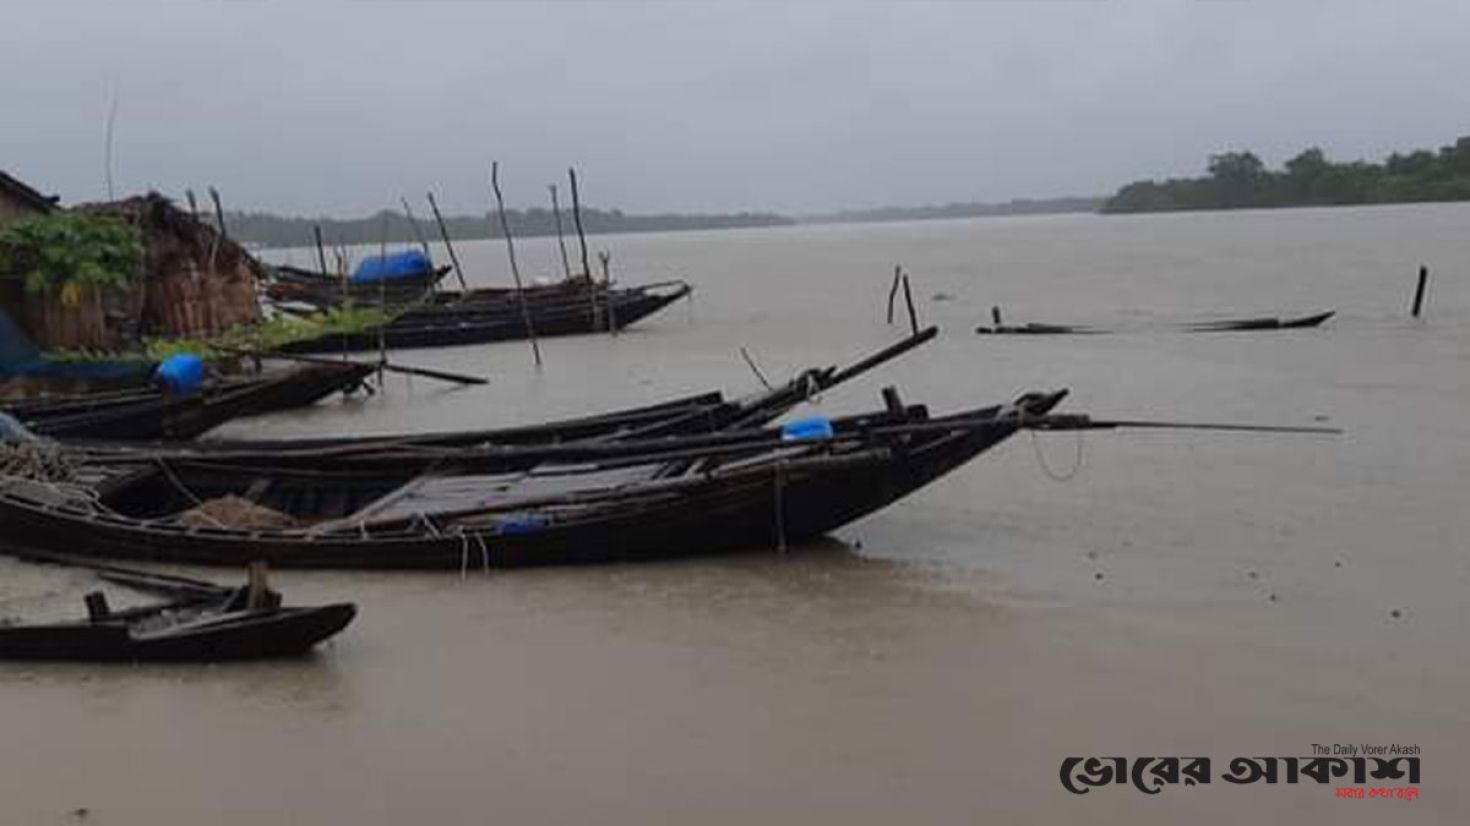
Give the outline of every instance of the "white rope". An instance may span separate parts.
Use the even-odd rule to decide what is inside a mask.
[[[489,550],[482,531],[478,531],[474,534],[481,550],[482,564],[482,572],[486,575],[490,573]]]
[[[1068,482],[1075,478],[1080,471],[1084,463],[1084,430],[1075,430],[1075,453],[1072,467],[1064,473],[1058,473],[1049,465],[1040,446],[1040,441],[1036,430],[1029,430],[1035,456],[1039,467],[1048,478],[1055,482]]]
[[[773,486],[775,531],[777,538],[777,550],[783,553],[787,552],[787,545],[784,518],[784,508],[783,491],[785,479],[785,459],[778,459],[775,464],[775,474]]]
[[[460,528],[459,535],[462,545],[462,554],[460,574],[461,581],[467,580],[467,574],[469,554],[469,540],[462,527]]]

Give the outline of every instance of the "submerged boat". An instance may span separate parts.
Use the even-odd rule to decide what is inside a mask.
[[[622,288],[597,285],[578,287],[561,284],[517,290],[474,291],[457,298],[454,293],[406,308],[389,323],[354,332],[330,334],[288,344],[281,351],[292,353],[331,353],[350,351],[456,346],[528,338],[532,330],[538,338],[624,329],[693,292],[686,282],[672,281]]]
[[[901,498],[1007,439],[1058,404],[1066,393],[1028,394],[1014,402],[931,419],[924,407],[904,407],[890,393],[887,411],[837,420],[813,420],[771,430],[657,441],[653,444],[572,445],[556,451],[486,458],[475,472],[447,472],[402,463],[397,474],[388,469],[332,471],[252,469],[230,473],[228,463],[156,461],[154,469],[130,467],[89,483],[10,477],[0,485],[1,544],[18,549],[63,550],[98,557],[235,565],[261,559],[276,567],[383,568],[486,568],[640,560],[776,547],[812,539]]]
[[[1302,316],[1237,318],[1195,322],[1188,322],[1171,325],[1167,329],[1188,332],[1262,331],[1316,328],[1335,315],[1335,311],[1330,310]],[[1000,324],[976,327],[976,333],[984,335],[1071,335],[1127,332],[1120,329],[1113,330],[1083,325],[1065,325],[1030,323],[1022,325],[1010,325]]]
[[[342,630],[356,615],[356,607],[349,603],[310,607],[283,607],[279,594],[266,588],[262,577],[255,576],[242,588],[229,588],[202,581],[116,568],[102,568],[98,577],[115,584],[167,595],[165,602],[115,611],[109,608],[101,590],[87,594],[88,619],[71,622],[31,625],[0,624],[0,659],[107,661],[188,661],[199,662],[300,656]]]
[[[222,380],[186,395],[168,393],[154,387],[81,396],[67,399],[6,403],[4,410],[35,435],[55,438],[127,440],[190,439],[235,418],[312,404],[336,392],[353,389],[376,369],[373,365],[341,363],[307,365],[256,377]]]
[[[1259,331],[1316,328],[1335,315],[1335,311],[1325,311],[1305,316],[1287,317],[1265,317],[1234,319],[1193,323],[1185,325],[1185,330],[1193,332]]]

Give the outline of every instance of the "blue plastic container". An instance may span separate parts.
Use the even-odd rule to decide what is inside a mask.
[[[186,396],[195,394],[202,388],[204,379],[204,363],[201,357],[191,354],[179,354],[166,359],[158,366],[154,377],[171,393]]]
[[[797,441],[830,438],[834,436],[834,429],[830,419],[823,417],[813,417],[795,421],[782,426],[781,435],[783,441]]]

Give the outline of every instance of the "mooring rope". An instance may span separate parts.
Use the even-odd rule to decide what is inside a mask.
[[[777,458],[774,468],[775,472],[773,485],[774,503],[774,526],[777,539],[777,550],[783,553],[787,551],[787,544],[784,517],[784,503],[783,490],[785,485],[786,465],[785,458]]]
[[[1068,482],[1075,478],[1080,471],[1084,463],[1084,430],[1075,430],[1075,453],[1072,467],[1064,473],[1057,473],[1048,463],[1040,446],[1040,441],[1037,431],[1033,429],[1029,431],[1035,456],[1039,467],[1048,478],[1055,482]]]

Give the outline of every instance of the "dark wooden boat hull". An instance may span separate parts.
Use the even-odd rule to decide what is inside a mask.
[[[1272,317],[1226,320],[1215,322],[1207,322],[1189,325],[1185,328],[1192,332],[1266,331],[1273,330],[1316,328],[1335,315],[1335,310],[1305,316],[1281,318]]]
[[[306,608],[284,608],[223,614],[155,633],[136,633],[127,622],[84,622],[43,626],[0,627],[0,659],[111,661],[178,661],[203,662],[300,656],[343,629],[355,617],[356,607],[348,603]]]
[[[1179,324],[1172,328],[1186,332],[1207,332],[1262,331],[1315,328],[1334,316],[1336,311],[1326,311],[1320,313],[1294,317],[1259,317]],[[983,335],[1077,335],[1122,332],[1087,326],[1031,323],[1022,325],[982,326],[976,328],[975,333]]]
[[[397,278],[381,283],[348,283],[344,293],[341,277],[288,266],[274,267],[275,280],[266,287],[266,294],[271,300],[281,302],[299,302],[323,308],[341,304],[344,297],[350,297],[355,303],[373,305],[383,302],[391,305],[415,301],[435,288],[451,269],[443,266],[419,276]]]
[[[1018,419],[991,414],[981,423],[970,414],[923,423],[921,433],[885,438],[848,453],[776,461],[663,484],[655,483],[601,498],[572,515],[526,529],[506,530],[506,523],[477,523],[454,530],[435,528],[433,522],[345,528],[314,532],[187,527],[171,522],[133,518],[55,500],[48,501],[12,487],[0,491],[0,523],[6,526],[0,542],[20,549],[61,550],[95,557],[145,559],[186,563],[240,565],[261,559],[274,567],[363,568],[487,568],[600,563],[678,557],[765,548],[810,540],[889,504],[1011,437],[1021,426]],[[1061,398],[1060,393],[1032,403],[1027,412],[1044,413]]]
[[[528,338],[528,330],[517,307],[513,310],[480,315],[449,312],[437,319],[433,313],[417,310],[382,327],[354,333],[336,334],[291,343],[280,349],[289,353],[327,353],[374,350],[381,346],[390,349],[408,349],[467,345]],[[532,308],[532,327],[538,338],[591,333],[608,330],[609,317],[592,311],[586,303],[576,302],[547,308]],[[613,290],[611,322],[617,329],[623,329],[657,312],[690,292],[688,285],[681,285],[669,292],[655,292],[640,288]]]
[[[40,404],[14,408],[12,413],[35,434],[60,439],[150,440],[193,438],[231,419],[312,404],[331,394],[355,386],[374,371],[372,365],[348,364],[309,365],[275,376],[221,385],[186,398],[169,397],[153,390],[132,394],[109,394],[94,400],[80,399],[57,404]]]

